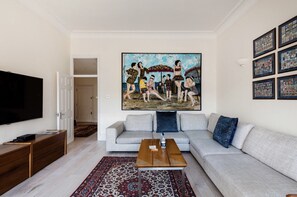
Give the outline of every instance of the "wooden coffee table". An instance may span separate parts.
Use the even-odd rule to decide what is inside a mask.
[[[185,178],[184,169],[187,165],[187,164],[174,139],[166,139],[166,148],[164,149],[161,148],[159,139],[144,139],[141,143],[136,162],[136,166],[138,170],[139,192],[139,196],[141,196],[141,187],[142,189],[141,180],[141,171],[152,170],[178,170],[182,171],[183,194],[184,194],[185,190]],[[158,151],[153,151],[148,147],[151,145],[155,145]]]

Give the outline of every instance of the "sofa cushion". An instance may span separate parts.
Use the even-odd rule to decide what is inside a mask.
[[[204,169],[208,175],[224,196],[232,197],[236,197],[240,196],[245,197],[255,196],[268,197],[284,197],[290,193],[297,193],[297,183],[291,179],[283,175],[264,164],[252,157],[246,154],[238,154],[236,155],[209,155],[204,158]]]
[[[243,154],[241,150],[234,148],[236,147],[231,146],[227,149],[222,146],[217,142],[212,139],[197,139],[194,141],[195,140],[191,140],[191,144],[194,149],[198,152],[201,157],[205,157],[206,155],[221,154]]]
[[[157,132],[155,131],[157,131],[157,116],[156,118],[157,114],[156,116],[157,113],[155,113],[155,115],[153,117],[153,131]],[[181,131],[180,126],[180,116],[177,112],[176,114],[177,120],[177,127],[178,131]]]
[[[185,133],[180,131],[181,132],[172,132],[164,133],[165,140],[166,139],[174,139],[177,145],[178,144],[189,144],[190,141],[189,140]],[[153,138],[156,139],[161,139],[161,135],[160,133],[156,133],[154,132],[153,134]]]
[[[171,132],[178,132],[177,125],[177,117],[176,112],[156,112],[157,120],[157,128],[156,132],[158,133]]]
[[[219,114],[213,113],[212,113],[209,118],[208,129],[210,132],[214,132],[217,122],[220,116]]]
[[[145,114],[141,115],[127,115],[125,123],[125,130],[128,131],[150,131],[151,133],[152,129],[152,115],[150,114]]]
[[[207,120],[205,114],[192,114],[182,113],[181,115],[180,113],[181,129],[182,131],[197,130],[207,130]]]
[[[142,131],[136,132],[132,131],[124,131],[126,132],[122,132],[118,137],[117,136],[116,143],[121,144],[140,144],[143,138],[144,139],[152,139],[152,132]]]
[[[207,130],[194,130],[192,131],[184,131],[184,132],[187,136],[189,139],[191,144],[191,141],[195,141],[197,139],[212,139],[212,133]]]
[[[244,142],[247,136],[254,126],[254,125],[247,123],[245,123],[239,122],[237,126],[237,128],[235,132],[234,137],[232,141],[232,145],[237,148],[240,149],[242,149]]]
[[[228,148],[232,141],[237,127],[238,122],[238,118],[232,118],[221,116],[220,116],[213,134],[213,139],[218,142],[223,146],[226,148]]]
[[[250,133],[246,139],[242,150],[257,159],[276,170],[293,179],[297,182],[297,136],[292,136],[287,134],[276,132],[271,131],[264,129],[255,127]]]

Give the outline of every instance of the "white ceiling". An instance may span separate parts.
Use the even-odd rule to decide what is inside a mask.
[[[51,17],[51,21],[57,22],[70,32],[81,31],[118,32],[139,32],[214,32],[219,29],[242,4],[251,0],[18,0],[23,4],[44,15]]]

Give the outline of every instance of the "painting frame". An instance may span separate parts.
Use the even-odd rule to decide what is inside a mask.
[[[297,16],[296,16],[292,18],[278,26],[278,37],[279,35],[278,44],[278,48],[280,48],[293,43],[297,41]]]
[[[297,45],[295,45],[280,51],[278,51],[278,73],[283,73],[297,70]],[[295,64],[291,67],[287,68],[282,68],[286,62],[283,63],[284,59],[284,55],[286,52],[287,57],[287,61],[290,61],[290,64]],[[291,58],[293,57],[294,59]]]
[[[181,53],[163,52],[159,53],[151,52],[121,52],[121,110],[126,111],[136,110],[137,111],[202,111],[202,53],[192,52],[194,53]],[[180,83],[183,84],[187,83],[190,79],[194,85],[193,89],[197,90],[190,100],[189,94],[180,89],[180,90],[184,97],[188,98],[187,101],[180,101],[178,97],[179,87],[176,85]],[[127,75],[128,71],[132,67],[139,71],[136,78],[133,83],[127,81],[131,75]],[[176,76],[175,66],[176,60],[180,60],[180,74],[182,79],[179,79],[179,75]],[[145,77],[146,77],[145,85],[147,85],[146,90],[150,94],[144,94],[143,82],[139,81]],[[140,61],[142,69],[147,69],[147,71],[142,72],[139,66],[132,66],[132,63],[139,63]],[[141,95],[146,97],[147,102],[149,97],[151,99],[147,103],[143,97],[143,101]],[[155,85],[154,88],[151,88],[151,82]],[[130,87],[134,85],[135,91]],[[192,106],[188,105],[191,100]],[[167,96],[167,91],[170,96],[170,98]],[[167,85],[164,83],[168,79]],[[155,92],[160,95],[155,95]]]
[[[253,57],[255,58],[265,54],[272,51],[276,49],[276,28],[273,29],[260,36],[254,40],[253,41]],[[268,47],[263,48],[262,45],[268,45]]]
[[[261,58],[259,58],[253,61],[253,78],[257,78],[267,76],[274,75],[275,73],[275,53],[271,53],[273,54],[270,54]],[[261,73],[257,73],[262,71],[257,71],[257,69],[265,69],[266,68],[261,68],[261,63],[262,64],[263,64],[267,63],[269,65],[262,65],[266,67],[268,66],[268,71],[265,72],[265,70]],[[260,68],[256,68],[259,67],[260,67]]]
[[[271,78],[269,79],[254,81],[253,82],[253,99],[255,100],[274,99],[275,99],[275,78]],[[269,90],[270,92],[271,90],[271,95],[263,96],[263,95],[260,96],[255,94],[257,94],[257,85],[261,84],[265,84],[263,83],[268,83],[269,85],[269,83],[272,85],[268,86]],[[261,94],[263,94],[263,88],[261,91],[261,89],[259,90]]]
[[[290,76],[279,77],[277,78],[278,94],[277,99],[280,100],[297,100],[297,75],[288,75]],[[292,96],[285,96],[282,91],[283,89],[282,84],[283,86],[282,80],[291,80],[289,79],[294,80],[290,82],[294,83],[292,85],[293,87],[292,88],[294,92],[294,95]]]

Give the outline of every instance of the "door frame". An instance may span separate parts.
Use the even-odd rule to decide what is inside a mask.
[[[100,59],[98,54],[74,54],[76,55],[71,55],[70,60],[70,75],[74,78],[97,78],[97,97],[96,95],[97,101],[97,139],[98,141],[102,141],[104,140],[102,135],[100,131],[100,112],[99,97],[100,91],[99,80],[100,71],[99,69],[100,61],[99,61]],[[97,74],[95,75],[75,75],[74,72],[74,59],[97,59]],[[73,104],[74,102],[74,93],[73,95]],[[75,91],[74,88],[75,88],[73,85],[73,91]]]

